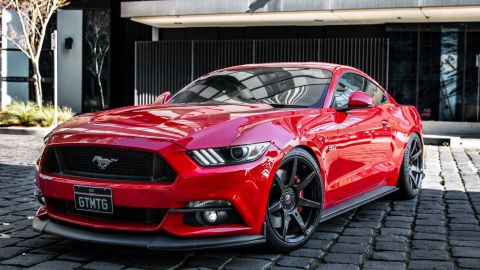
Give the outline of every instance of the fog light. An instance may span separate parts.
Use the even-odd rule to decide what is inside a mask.
[[[187,208],[204,208],[223,207],[230,207],[231,205],[231,203],[227,201],[221,200],[205,200],[203,201],[192,201],[187,203]]]
[[[204,211],[203,213],[203,217],[206,223],[210,224],[215,224],[217,220],[218,216],[218,215],[216,211]]]

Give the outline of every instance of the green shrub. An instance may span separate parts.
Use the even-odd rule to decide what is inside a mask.
[[[6,111],[2,114],[3,121],[2,122],[6,125],[10,126],[14,125],[27,126],[34,126],[38,124],[39,118],[39,109],[37,105],[33,102],[13,102],[7,105]]]
[[[41,126],[45,127],[53,125],[55,116],[54,111],[54,106],[51,104],[47,104],[40,108],[33,102],[17,102],[15,101],[8,105],[7,106],[5,111],[0,113],[0,125],[5,126]],[[58,122],[60,123],[65,121],[71,118],[74,114],[71,108],[65,107],[59,107],[58,110]]]
[[[46,104],[40,109],[39,110],[39,114],[40,116],[39,121],[40,119],[39,124],[42,126],[50,126],[54,124],[54,107],[50,104]]]
[[[61,107],[58,112],[58,122],[61,123],[66,121],[73,117],[75,114],[72,109],[72,108],[64,106],[65,107]]]
[[[55,116],[55,112],[53,104],[50,103],[45,105],[39,110],[40,118],[40,122],[38,123],[42,126],[46,127],[51,126],[54,124]],[[71,118],[74,114],[71,108],[67,107],[59,107],[58,110],[57,116],[58,118],[58,122],[61,123]]]

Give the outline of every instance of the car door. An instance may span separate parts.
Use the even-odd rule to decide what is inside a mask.
[[[399,123],[399,119],[392,116],[393,110],[395,112],[396,106],[389,101],[388,96],[385,91],[375,83],[367,79],[364,91],[369,94],[372,98],[375,107],[380,110],[381,116],[381,129],[374,129],[375,133],[374,135],[377,138],[379,145],[381,142],[383,151],[382,156],[384,156],[383,161],[381,165],[387,173],[387,177],[392,174],[395,169],[395,164],[391,160],[393,152],[394,146],[393,144],[394,140],[394,127]]]
[[[348,105],[348,99],[352,92],[357,90],[361,91],[365,91],[369,81],[359,74],[352,72],[346,72],[341,76],[335,89],[333,107],[343,110],[337,110],[338,140],[336,147],[339,156],[336,169],[335,184],[342,195],[338,198],[343,200],[364,192],[380,185],[385,178],[386,172],[383,166],[386,156],[387,146],[384,135],[388,134],[383,132],[382,117],[384,116],[381,109],[377,105],[370,108],[363,108],[344,110]]]

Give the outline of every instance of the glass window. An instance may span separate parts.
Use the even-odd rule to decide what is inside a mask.
[[[50,37],[52,32],[56,29],[57,25],[56,13],[54,13],[47,26],[46,31],[45,38],[40,57],[39,65],[42,78],[42,82],[43,100],[46,103],[53,103],[54,95],[54,87],[53,83],[54,79],[53,52],[51,49],[51,41]],[[30,97],[33,98],[34,96],[34,84],[30,82]],[[30,76],[33,76],[33,70],[30,71]],[[31,64],[30,67],[31,70]]]
[[[364,85],[365,79],[361,76],[357,74],[353,73],[346,73],[340,78],[334,93],[334,107],[338,109],[343,109],[347,108],[349,98],[352,93],[357,90],[361,91],[364,89]]]
[[[462,120],[462,111],[464,60],[464,36],[463,27],[458,25],[441,26],[440,38],[441,46],[440,45],[439,68],[439,77],[438,88],[432,90],[431,96],[439,96],[438,109],[438,119],[444,121],[458,121]],[[421,97],[425,96],[420,92]],[[438,90],[440,90],[440,95],[438,95]]]
[[[388,90],[389,92],[398,103],[408,105],[417,105],[417,73],[418,55],[417,51],[418,43],[418,25],[389,25],[387,28],[387,37],[390,41],[389,77]]]
[[[458,121],[480,121],[480,82],[478,78],[480,73],[475,65],[476,55],[480,53],[479,45],[480,35],[480,25],[476,23],[451,23],[447,24],[387,25],[387,36],[390,40],[389,91],[394,98],[401,104],[412,105],[416,106],[423,120]]]
[[[365,92],[371,96],[373,101],[375,105],[378,105],[386,103],[388,100],[387,96],[384,91],[375,84],[372,82],[366,79],[366,82],[364,92]]]
[[[253,68],[251,69],[245,69],[222,71],[215,73],[209,75],[196,81],[175,95],[169,103],[181,103],[198,104],[202,103],[215,104],[258,103],[264,103],[279,106],[321,107],[323,104],[324,97],[329,86],[332,74],[330,71],[318,69],[296,68]]]
[[[425,25],[420,28],[419,42],[418,75],[418,89],[416,105],[418,110],[421,115],[423,120],[439,119],[440,80],[440,66],[441,40],[439,30],[440,25]]]
[[[464,121],[473,121],[480,122],[480,25],[471,25],[469,28],[468,37],[466,37],[466,43],[467,41],[465,56],[466,63],[465,70],[465,95],[463,99],[464,101]],[[477,64],[477,58],[479,59]]]
[[[110,108],[110,31],[110,21],[111,11],[108,9],[89,9],[83,12],[84,20],[83,59],[83,112],[87,112],[104,110]]]

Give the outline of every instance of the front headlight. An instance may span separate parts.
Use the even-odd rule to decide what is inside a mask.
[[[255,144],[234,146],[222,148],[211,148],[195,150],[189,151],[188,153],[199,165],[204,166],[217,166],[237,164],[246,163],[251,162],[257,160],[261,156],[262,156],[270,144],[269,142],[264,142]]]

